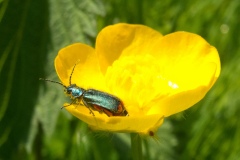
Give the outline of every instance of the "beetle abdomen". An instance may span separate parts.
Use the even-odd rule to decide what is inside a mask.
[[[100,91],[93,89],[88,89],[90,90],[86,90],[83,95],[82,100],[87,105],[93,106],[94,105],[104,108],[114,113],[117,113],[118,111],[118,106],[122,104],[121,100],[118,98],[110,94]]]

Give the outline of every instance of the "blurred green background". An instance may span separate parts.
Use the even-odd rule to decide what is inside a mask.
[[[154,0],[0,0],[0,160],[15,159],[19,160],[34,159],[38,160],[81,159],[110,160],[131,159],[130,152],[130,136],[126,134],[116,134],[91,131],[86,125],[65,111],[60,109],[64,102],[70,102],[63,92],[63,88],[54,84],[38,81],[39,77],[45,77],[58,81],[53,62],[58,50],[74,42],[82,42],[94,46],[96,35],[104,26],[119,22],[135,23],[144,24],[155,29],[164,34],[182,30],[199,34],[218,49],[221,59],[222,71],[218,81],[204,99],[189,110],[166,119],[163,126],[158,131],[159,139],[145,138],[143,145],[145,159],[156,160],[201,160],[205,159],[212,160],[240,160],[240,89],[240,46],[240,0],[214,0],[210,1],[194,0],[170,0],[166,1]]]

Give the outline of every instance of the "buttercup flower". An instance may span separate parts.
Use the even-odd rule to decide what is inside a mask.
[[[64,108],[72,114],[89,125],[92,129],[119,132],[135,132],[145,134],[153,134],[163,122],[164,118],[187,109],[202,99],[213,85],[219,76],[220,72],[220,62],[217,50],[206,42],[203,38],[195,34],[186,32],[176,32],[163,36],[158,32],[146,26],[140,25],[119,24],[108,26],[101,31],[97,37],[96,42],[95,49],[87,45],[80,43],[74,44],[60,50],[55,60],[55,67],[58,75],[62,83],[67,86],[69,85],[69,78],[74,65],[79,61],[72,76],[72,83],[85,89],[93,88],[116,96],[122,100],[130,116],[115,116],[109,117],[105,114],[101,114],[96,111],[94,112],[95,116],[89,113],[89,109],[82,105],[71,105]]]

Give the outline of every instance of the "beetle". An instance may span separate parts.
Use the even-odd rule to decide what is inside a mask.
[[[40,80],[48,81],[54,83],[56,83],[62,85],[65,89],[64,91],[68,97],[69,95],[72,100],[72,102],[68,105],[61,107],[63,108],[71,105],[72,104],[78,104],[83,105],[87,107],[92,115],[95,116],[93,110],[97,111],[100,113],[105,113],[108,117],[115,116],[128,116],[128,113],[124,106],[123,102],[117,97],[108,93],[93,89],[88,89],[86,90],[76,85],[71,83],[71,80],[76,64],[75,64],[72,70],[69,80],[69,86],[66,86],[60,82],[55,81],[47,79],[40,78]]]

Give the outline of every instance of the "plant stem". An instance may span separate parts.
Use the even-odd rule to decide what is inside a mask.
[[[131,145],[132,149],[131,152],[132,156],[132,160],[143,160],[142,149],[142,141],[140,136],[138,135],[140,134],[135,133],[131,133]]]

